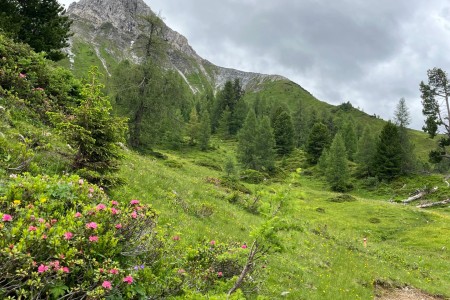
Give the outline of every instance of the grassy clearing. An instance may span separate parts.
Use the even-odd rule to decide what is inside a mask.
[[[281,298],[292,299],[373,299],[375,293],[374,282],[381,281],[402,285],[407,284],[434,294],[440,294],[450,297],[450,242],[447,238],[450,232],[450,220],[445,210],[426,211],[403,205],[382,200],[381,194],[374,200],[366,194],[354,193],[355,201],[332,201],[338,195],[327,191],[323,183],[310,177],[293,174],[285,180],[258,185],[246,184],[253,194],[249,195],[239,194],[239,197],[253,199],[257,193],[261,196],[261,201],[269,206],[274,196],[282,194],[282,205],[278,216],[284,225],[279,233],[284,249],[270,256],[259,266],[264,282],[259,293],[271,299]],[[186,244],[205,239],[250,242],[249,233],[251,229],[261,224],[265,219],[262,214],[254,214],[227,200],[234,191],[214,184],[206,178],[219,178],[223,173],[216,166],[222,166],[226,155],[232,153],[233,142],[224,142],[217,150],[205,152],[189,149],[179,152],[164,151],[169,159],[163,160],[142,156],[129,152],[121,173],[128,181],[127,186],[114,191],[114,198],[122,199],[138,198],[152,204],[160,213],[160,223],[165,225],[174,235],[178,234]],[[367,238],[367,248],[363,243],[363,238]]]

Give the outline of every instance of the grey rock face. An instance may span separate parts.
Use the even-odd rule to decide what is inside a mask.
[[[139,53],[132,47],[140,35],[144,33],[142,16],[155,14],[143,0],[81,0],[76,3],[72,3],[67,10],[68,15],[73,21],[72,30],[75,35],[71,38],[93,45],[97,55],[102,62],[107,72],[106,64],[100,54],[99,48],[104,41],[115,46],[110,49],[104,49],[119,61],[123,59],[129,59],[139,63]],[[256,88],[258,84],[268,80],[272,81],[286,79],[281,76],[260,74],[219,67],[200,57],[189,44],[187,39],[177,32],[164,25],[163,30],[164,39],[169,45],[167,52],[168,56],[167,67],[179,72],[194,92],[199,89],[191,86],[188,77],[193,74],[201,74],[214,89],[220,88],[228,80],[240,79],[244,88],[249,89]],[[72,52],[68,48],[68,53]]]

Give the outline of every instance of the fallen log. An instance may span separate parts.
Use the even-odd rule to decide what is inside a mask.
[[[412,202],[421,198],[426,195],[430,194],[437,191],[438,189],[438,187],[435,187],[430,190],[426,189],[421,191],[417,194],[406,199],[401,201],[404,205],[405,204]]]
[[[415,206],[418,208],[426,208],[448,204],[450,203],[450,198],[448,199],[436,202],[428,203],[423,204]]]

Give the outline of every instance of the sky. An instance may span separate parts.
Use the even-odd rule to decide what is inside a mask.
[[[423,125],[419,85],[421,81],[427,81],[427,70],[436,67],[450,72],[450,2],[445,0],[344,0],[338,1],[310,0],[145,0],[155,13],[159,13],[168,26],[185,36],[195,51],[202,57],[219,66],[260,73],[282,75],[299,84],[320,100],[336,105],[347,101],[371,115],[376,114],[387,120],[392,118],[400,98],[404,97],[411,115],[411,128],[420,129]],[[67,0],[60,2],[69,3],[73,1]]]

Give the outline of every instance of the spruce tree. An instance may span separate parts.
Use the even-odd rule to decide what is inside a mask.
[[[310,128],[308,126],[308,116],[307,112],[304,108],[300,101],[299,101],[296,109],[293,114],[292,119],[294,130],[295,135],[294,139],[294,143],[296,147],[301,148],[306,144],[307,139],[309,135]]]
[[[398,128],[400,137],[400,141],[402,149],[402,159],[401,170],[402,174],[407,174],[413,172],[415,168],[415,163],[414,146],[411,141],[408,134],[407,127],[410,123],[410,115],[404,98],[401,98],[398,103],[396,109],[394,113],[394,121]]]
[[[187,125],[187,133],[189,137],[189,141],[190,145],[195,145],[198,139],[199,139],[200,129],[201,126],[199,120],[196,108],[195,107],[191,110],[189,122]]]
[[[374,176],[374,159],[376,151],[376,141],[372,132],[370,128],[366,127],[363,132],[361,137],[358,141],[357,147],[357,151],[355,155],[355,160],[358,164],[357,172],[359,176]]]
[[[253,110],[250,110],[247,116],[243,126],[238,134],[237,157],[238,161],[246,168],[256,169],[255,156],[256,151],[255,138],[257,122],[255,114]]]
[[[341,131],[343,139],[344,139],[345,147],[347,151],[347,156],[349,160],[353,161],[354,159],[354,155],[357,149],[357,139],[354,121],[353,120],[352,118],[348,118],[344,123]]]
[[[375,174],[379,177],[377,178],[387,180],[389,181],[397,177],[401,174],[402,155],[402,151],[398,127],[389,121],[383,128],[380,135],[376,148],[375,158],[374,156]]]
[[[269,117],[265,116],[259,120],[255,137],[255,169],[265,171],[273,171],[275,164],[275,141],[273,132],[271,127]]]
[[[209,146],[209,142],[211,134],[211,126],[209,114],[207,110],[203,110],[201,117],[200,128],[199,137],[198,135],[200,149],[203,151],[207,150]]]
[[[329,145],[330,141],[329,132],[327,127],[322,123],[317,123],[312,127],[306,146],[307,158],[310,164],[316,164],[321,155],[323,150]]]
[[[326,173],[327,180],[331,187],[333,191],[343,192],[347,190],[349,185],[349,178],[350,178],[347,161],[346,154],[347,153],[342,135],[338,133],[333,140],[328,153]]]
[[[274,134],[276,145],[276,150],[278,155],[282,156],[290,154],[294,148],[294,131],[292,122],[290,114],[286,110],[282,109],[278,109],[275,113],[272,122],[272,126]]]

